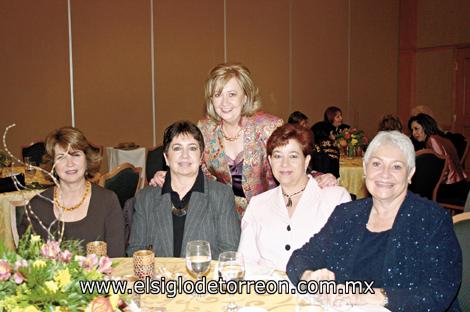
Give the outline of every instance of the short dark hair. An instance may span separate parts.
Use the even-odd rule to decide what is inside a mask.
[[[427,137],[428,137],[435,134],[443,136],[443,133],[439,128],[436,121],[430,116],[426,114],[422,113],[419,114],[411,117],[408,122],[408,128],[412,133],[412,129],[411,126],[412,122],[416,122],[422,126],[423,130]]]
[[[403,126],[398,116],[392,114],[388,114],[383,117],[379,124],[378,131],[391,131],[396,130],[400,132],[403,132]]]
[[[341,109],[335,106],[331,106],[327,108],[324,113],[324,121],[331,122],[329,123],[333,123],[334,118],[337,112],[338,112],[342,113]]]
[[[288,119],[288,123],[291,124],[297,124],[304,120],[308,120],[308,118],[306,115],[299,111],[293,111],[295,112],[291,113]]]
[[[267,142],[267,155],[272,156],[273,150],[277,147],[282,146],[287,144],[289,139],[294,139],[299,142],[304,156],[310,155],[313,150],[312,136],[312,132],[308,129],[304,127],[297,124],[289,124],[289,123],[279,127],[272,133]]]
[[[173,138],[179,135],[191,135],[198,143],[202,154],[204,150],[204,141],[203,136],[200,130],[196,125],[189,121],[177,121],[166,128],[164,132],[163,143],[163,149],[165,154],[167,153],[171,142],[172,142]]]

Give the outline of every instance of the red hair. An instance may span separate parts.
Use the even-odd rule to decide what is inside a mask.
[[[289,139],[293,139],[297,141],[301,147],[304,156],[310,155],[313,150],[313,142],[312,144],[313,136],[311,130],[297,124],[285,124],[278,128],[272,133],[267,142],[267,155],[271,157],[273,150],[277,147],[282,146],[288,144]]]

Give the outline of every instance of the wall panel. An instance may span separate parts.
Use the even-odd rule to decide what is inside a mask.
[[[299,110],[309,116],[311,123],[322,120],[324,110],[329,106],[333,105],[341,107],[347,121],[349,114],[347,105],[348,71],[348,12],[347,8],[348,0],[320,1],[300,0],[302,1],[293,1],[292,26],[292,110]]]
[[[398,25],[399,1],[384,1],[364,0],[362,1],[351,1],[351,102],[352,118],[346,122],[350,121],[352,125],[365,130],[367,134],[372,136],[376,133],[378,124],[383,115],[391,113],[397,113],[398,89],[398,75],[399,29]]]
[[[33,141],[42,140],[52,128],[70,124],[67,26],[67,1],[54,0],[45,2],[20,0],[18,1],[0,1],[0,114],[0,130],[2,134],[7,124],[16,123],[16,128],[12,129],[8,137],[9,148],[20,157],[20,146],[29,144]]]
[[[150,30],[150,10],[149,1],[109,0],[81,0],[72,2],[72,29],[75,87],[76,126],[82,129],[93,142],[107,146],[114,146],[118,143],[132,141],[145,146],[150,146],[152,142],[152,121]]]
[[[277,1],[265,0],[254,1],[248,0],[227,0],[227,46],[228,62],[241,62],[249,68],[259,89],[263,102],[263,110],[281,117],[286,118],[290,112],[288,100],[289,78],[289,0],[281,0]]]
[[[223,36],[223,1],[213,0],[186,1],[182,0],[175,1],[170,0],[157,0],[155,10],[155,37],[156,69],[156,92],[157,104],[156,110],[157,142],[161,142],[164,130],[168,125],[177,120],[186,119],[196,122],[203,116],[205,111],[204,96],[204,82],[210,69],[217,64],[223,62],[224,53]]]

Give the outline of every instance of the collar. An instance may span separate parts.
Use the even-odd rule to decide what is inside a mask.
[[[200,167],[199,166],[198,174],[194,183],[188,193],[193,192],[197,192],[204,193],[204,175]],[[162,194],[170,193],[174,191],[171,187],[171,176],[170,171],[168,171],[164,183],[162,187]]]

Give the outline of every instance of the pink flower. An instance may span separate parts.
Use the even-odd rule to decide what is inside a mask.
[[[17,273],[16,271],[12,277],[16,284],[22,284],[25,279],[25,278],[21,273],[17,271]]]
[[[26,260],[22,259],[21,260],[17,260],[15,263],[14,270],[17,271],[21,268],[26,267],[28,266],[28,262]]]
[[[345,133],[344,136],[346,140],[350,138],[351,136],[352,135],[348,132],[349,133]]]
[[[72,257],[72,253],[70,251],[66,250],[64,251],[59,253],[59,260],[64,263],[69,263],[71,261]]]
[[[49,259],[56,259],[60,252],[60,247],[59,242],[55,241],[52,241],[48,240],[46,244],[44,244],[41,248],[41,255]]]
[[[97,271],[106,274],[110,274],[112,271],[112,266],[111,268],[112,262],[109,257],[101,257],[99,260],[99,266]]]
[[[76,256],[76,260],[79,262],[80,266],[86,270],[86,271],[90,271],[98,265],[98,256],[97,258],[96,254],[91,254],[86,257],[80,256]]]
[[[0,281],[3,281],[8,280],[11,275],[11,272],[12,270],[8,262],[7,261],[2,259],[1,261],[0,259]]]

